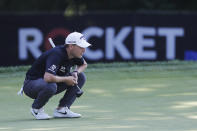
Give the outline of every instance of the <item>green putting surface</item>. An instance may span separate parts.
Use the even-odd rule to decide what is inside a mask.
[[[19,90],[24,78],[27,67],[16,67],[0,68],[0,130],[5,131],[15,131],[19,130],[26,131],[61,131],[65,130],[90,131],[99,131],[104,130],[109,131],[113,130],[138,131],[197,131],[197,62],[192,62],[173,61],[169,62],[152,62],[130,63],[93,64],[90,64],[86,71],[87,81],[83,89],[85,94],[75,102],[71,108],[72,111],[82,114],[82,118],[68,119],[35,120],[30,113],[30,108],[33,100],[25,96],[23,97],[17,96],[17,91]],[[54,108],[57,106],[59,99],[64,95],[62,94],[52,97],[46,105],[45,110],[49,115],[53,115]]]

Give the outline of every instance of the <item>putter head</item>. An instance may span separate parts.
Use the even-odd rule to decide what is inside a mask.
[[[83,94],[82,88],[81,90],[77,84],[76,86],[78,90],[76,93],[76,96],[79,97]]]
[[[76,94],[77,97],[80,97],[83,93],[84,92],[80,89]]]

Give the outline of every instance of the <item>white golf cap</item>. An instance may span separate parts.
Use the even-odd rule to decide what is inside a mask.
[[[90,44],[85,40],[84,35],[78,32],[72,32],[74,33],[70,33],[67,37],[65,41],[65,44],[75,44],[79,46],[79,47],[86,48],[91,45],[92,44]]]

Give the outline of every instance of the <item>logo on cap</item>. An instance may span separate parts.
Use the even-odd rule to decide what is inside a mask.
[[[86,40],[83,34],[80,38],[81,39]]]
[[[70,44],[75,43],[76,43],[76,41],[67,41],[67,43],[72,43]]]

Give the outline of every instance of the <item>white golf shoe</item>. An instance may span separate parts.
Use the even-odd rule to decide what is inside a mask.
[[[45,113],[43,108],[37,109],[31,108],[31,110],[30,110],[32,114],[36,119],[41,120],[46,120],[52,118],[47,114]]]
[[[68,110],[68,107],[62,107],[62,108],[58,110],[59,109],[55,109],[54,113],[54,117],[57,118],[77,118],[81,117],[81,114],[76,113],[72,112],[69,108]]]

